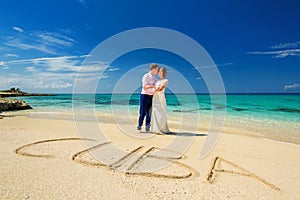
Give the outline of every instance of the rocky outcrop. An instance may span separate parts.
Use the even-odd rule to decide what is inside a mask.
[[[19,110],[32,109],[30,105],[28,105],[25,101],[21,100],[13,99],[8,99],[0,98],[0,111],[10,111]]]

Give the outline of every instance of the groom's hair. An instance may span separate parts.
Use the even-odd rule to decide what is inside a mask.
[[[158,64],[153,63],[153,64],[150,65],[150,70],[155,69],[159,67]]]

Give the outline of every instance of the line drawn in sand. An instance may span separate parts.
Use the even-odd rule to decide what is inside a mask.
[[[139,146],[117,158],[114,156],[109,157],[109,161],[99,162],[91,157],[88,159],[83,157],[86,155],[90,155],[90,152],[99,150],[103,151],[103,149],[111,144],[111,142],[104,142],[78,152],[77,152],[71,156],[71,160],[77,163],[97,167],[105,167],[111,170],[114,170],[122,172],[128,175],[138,175],[150,177],[178,179],[185,179],[199,176],[199,174],[194,168],[178,161],[184,157],[179,154],[176,155],[177,152],[156,147],[145,148],[144,146]],[[216,157],[212,159],[210,168],[205,181],[210,184],[214,184],[218,175],[222,173],[245,176],[252,178],[264,184],[270,188],[277,191],[281,191],[280,188],[242,167],[232,162],[219,157]],[[25,150],[36,145],[45,144],[54,142],[71,141],[79,141],[83,140],[97,142],[93,139],[85,138],[59,138],[57,139],[53,139],[43,140],[27,144],[20,147],[15,150],[15,153],[19,155],[32,157],[45,158],[54,158],[54,155],[48,154],[29,153],[29,152]],[[170,164],[168,167],[172,165],[184,172],[180,174],[174,172],[174,174],[165,174],[147,170],[140,166],[156,161],[163,162],[167,162]],[[221,162],[228,164],[228,165],[237,169],[236,171],[223,169],[221,166]],[[173,153],[171,156],[155,154],[159,151]]]
[[[71,156],[71,160],[77,163],[97,167],[106,167],[112,170],[116,170],[124,173],[128,175],[139,175],[151,177],[165,178],[178,179],[183,179],[193,177],[199,175],[197,171],[191,167],[185,164],[176,161],[182,159],[182,156],[162,156],[153,154],[158,150],[174,153],[170,150],[162,149],[155,147],[151,147],[142,152],[145,148],[144,146],[140,146],[130,151],[126,154],[116,159],[111,159],[110,158],[111,162],[100,162],[94,159],[86,159],[82,158],[86,153],[87,155],[90,151],[97,150],[103,148],[112,142],[104,142],[78,152],[77,152]],[[16,154],[24,156],[44,158],[54,158],[55,156],[50,154],[46,154],[30,153],[25,150],[36,145],[44,144],[53,142],[70,141],[79,141],[81,140],[96,141],[92,139],[86,138],[60,138],[58,139],[52,139],[39,141],[27,144],[20,147],[15,150]],[[162,174],[157,172],[149,171],[141,169],[141,165],[148,159],[159,161],[163,161],[167,162],[171,165],[181,168],[184,173],[180,174]]]
[[[213,184],[216,180],[217,176],[221,173],[227,173],[236,175],[240,175],[249,177],[253,178],[266,185],[272,189],[279,191],[280,191],[280,188],[271,183],[267,181],[255,174],[242,167],[241,167],[234,163],[224,159],[220,157],[214,157],[216,158],[212,159],[211,166],[208,173],[206,180],[211,184]],[[237,171],[222,169],[221,167],[221,163],[223,162],[237,169],[239,170]]]

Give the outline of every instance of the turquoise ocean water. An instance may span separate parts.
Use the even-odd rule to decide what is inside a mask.
[[[175,117],[181,115],[188,115],[192,120],[196,115],[206,123],[210,119],[213,109],[217,110],[226,109],[226,121],[225,125],[234,127],[238,131],[247,131],[254,134],[265,136],[269,138],[300,144],[300,94],[226,94],[226,102],[219,102],[212,104],[211,96],[203,94],[194,95],[180,94],[182,95],[167,94],[167,108],[169,117]],[[129,110],[133,113],[138,114],[140,94],[127,95],[123,94],[114,95],[108,94],[101,94],[91,95],[83,94],[72,96],[72,94],[57,94],[56,96],[26,97],[21,97],[35,109],[23,112],[36,113],[68,113],[72,112],[72,98],[76,99],[76,107],[95,109],[98,113],[111,113],[112,109],[125,110]]]

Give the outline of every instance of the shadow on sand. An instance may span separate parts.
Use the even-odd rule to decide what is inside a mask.
[[[207,134],[201,134],[186,132],[173,132],[163,133],[159,133],[149,132],[141,131],[140,133],[152,134],[161,135],[171,135],[175,136],[190,137],[204,137],[209,135]]]
[[[170,135],[179,136],[192,137],[197,136],[195,137],[200,137],[209,136],[206,134],[201,134],[186,132],[168,132],[170,133],[165,133],[161,135]]]

